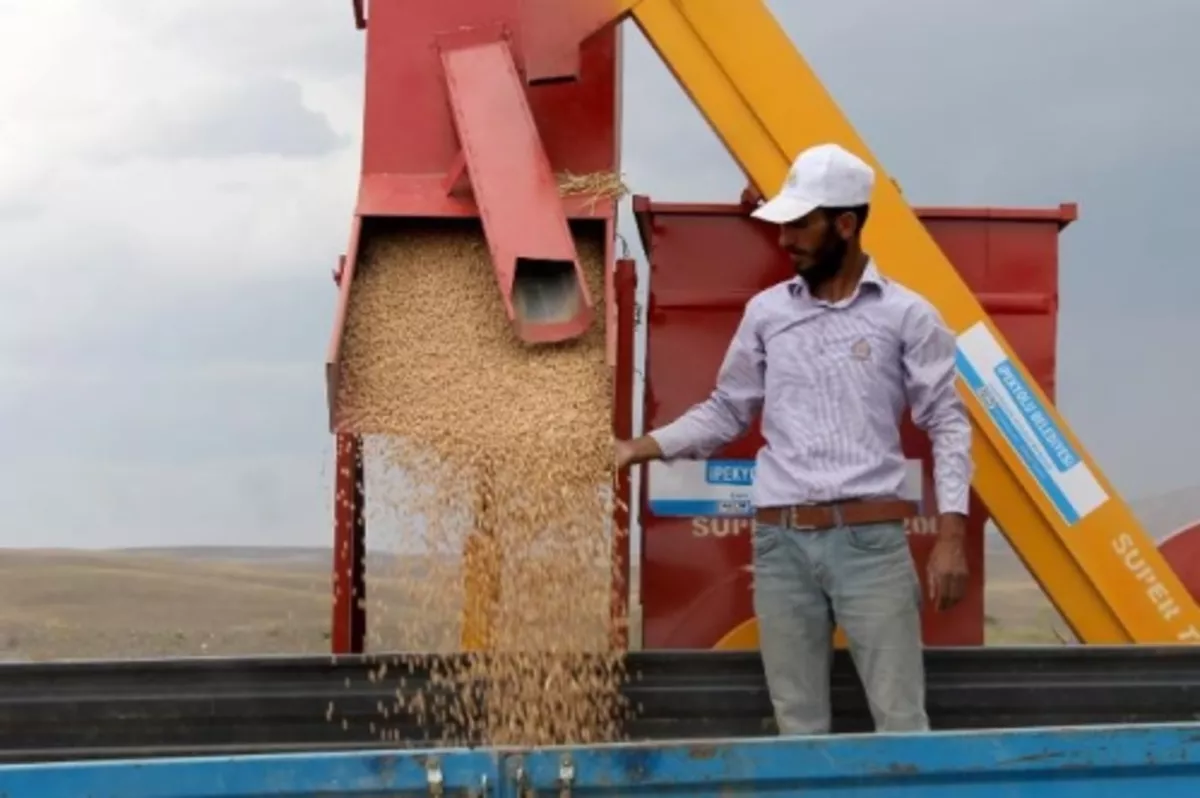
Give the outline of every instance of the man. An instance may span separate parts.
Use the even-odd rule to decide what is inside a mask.
[[[618,468],[657,459],[704,458],[743,435],[761,410],[765,445],[757,454],[754,499],[757,510],[753,535],[754,603],[767,682],[781,734],[826,734],[830,727],[829,676],[834,623],[844,629],[878,731],[927,730],[919,608],[920,590],[903,523],[917,508],[897,498],[906,474],[898,427],[906,406],[931,439],[939,526],[927,573],[934,606],[945,609],[961,599],[967,574],[963,543],[972,469],[970,425],[955,385],[955,340],[929,301],[881,274],[860,245],[875,173],[862,159],[831,143],[806,150],[796,159],[779,194],[753,212],[754,218],[780,226],[780,245],[790,255],[797,277],[762,291],[748,302],[709,398],[669,424],[635,440],[615,443]]]

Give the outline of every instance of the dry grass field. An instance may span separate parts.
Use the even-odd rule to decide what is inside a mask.
[[[985,641],[987,645],[1055,645],[1067,642],[1069,633],[1056,610],[1019,560],[1003,539],[989,540],[985,565],[987,580],[985,588]]]
[[[314,653],[328,653],[330,613],[328,552],[317,550],[162,550],[89,553],[85,552],[8,550],[0,553],[0,660],[34,660]],[[370,562],[369,601],[371,647],[375,649],[446,650],[457,640],[456,579],[447,579],[445,609],[439,617],[412,604],[412,573],[425,568],[419,559],[377,556]],[[1000,543],[988,551],[987,634],[989,644],[1055,644],[1057,615],[1010,551]]]

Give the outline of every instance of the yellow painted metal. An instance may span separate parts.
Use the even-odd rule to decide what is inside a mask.
[[[756,650],[759,645],[758,625],[755,619],[749,619],[737,625],[731,630],[712,647],[716,650]]]
[[[756,619],[751,618],[740,623],[731,630],[713,646],[713,650],[756,650],[759,646],[759,628]],[[833,643],[835,648],[847,648],[847,640],[843,631],[839,628],[835,630]]]
[[[980,402],[964,390],[975,428],[975,489],[1030,570],[1081,640],[1090,643],[1159,643],[1200,641],[1200,610],[1130,512],[1016,358],[978,302],[761,0],[615,0],[614,14],[629,13],[752,182],[767,195],[778,189],[794,156],[806,146],[835,141],[864,157],[878,170],[877,188],[864,238],[867,247],[885,272],[930,299],[957,335],[979,325],[995,339],[1088,468],[1109,498],[1073,524],[1067,525]]]
[[[500,565],[499,554],[493,538],[487,533],[477,531],[471,533],[465,542],[463,554],[463,605],[461,611],[460,643],[462,651],[473,652],[485,652],[492,648],[495,611],[499,601],[499,575]]]
[[[475,523],[464,544],[462,569],[463,601],[461,612],[460,645],[464,652],[486,652],[493,648],[495,615],[501,599],[501,572],[503,565],[503,553],[495,534],[499,528],[494,499],[486,489],[495,482],[487,477],[492,465],[488,463],[475,496],[474,516]]]

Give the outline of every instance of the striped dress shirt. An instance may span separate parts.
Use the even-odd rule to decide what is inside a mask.
[[[756,457],[754,503],[761,508],[861,499],[899,494],[905,479],[906,466],[900,438],[900,420],[908,407],[917,426],[928,433],[932,446],[938,512],[967,512],[972,471],[970,423],[956,386],[955,339],[929,301],[879,272],[870,261],[855,292],[846,300],[830,304],[813,296],[799,277],[764,290],[750,299],[725,357],[712,394],[671,423],[650,433],[662,450],[665,460],[705,458],[743,435],[761,411],[764,442]]]

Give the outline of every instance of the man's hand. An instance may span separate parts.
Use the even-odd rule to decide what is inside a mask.
[[[748,184],[743,190],[740,197],[741,204],[752,208],[755,207],[764,200],[763,195],[755,188],[753,184]]]
[[[617,440],[614,445],[615,453],[615,461],[617,470],[622,470],[627,467],[632,463],[634,456],[633,446],[631,441],[627,441]]]
[[[928,561],[928,587],[931,599],[938,610],[948,609],[955,605],[964,595],[969,574],[965,555],[964,544],[966,517],[956,512],[939,515],[938,536]]]
[[[618,471],[633,465],[647,462],[662,457],[662,451],[656,440],[648,434],[638,438],[626,441],[618,440],[614,442],[614,450],[615,464]]]

